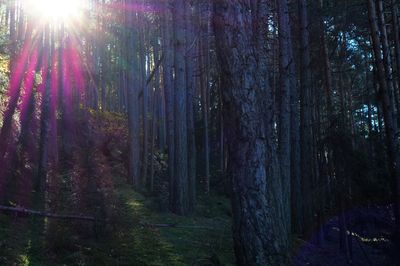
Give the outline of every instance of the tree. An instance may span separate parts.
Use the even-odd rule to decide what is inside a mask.
[[[266,140],[273,138],[272,134],[266,136],[266,124],[273,121],[265,121],[263,105],[268,90],[264,78],[265,62],[261,60],[266,49],[259,49],[253,41],[260,37],[259,33],[267,26],[263,22],[267,14],[266,1],[255,1],[251,3],[235,0],[219,0],[214,2],[214,9],[213,20],[218,60],[221,67],[221,75],[225,124],[229,157],[228,166],[228,175],[231,179],[232,187],[233,231],[236,258],[238,265],[285,265],[286,255],[285,245],[282,245],[282,238],[285,239],[287,235],[284,228],[274,224],[274,216],[282,217],[276,212],[279,207],[271,205],[280,200],[279,196],[282,188],[273,183],[280,179],[280,175],[266,176],[272,173],[268,168],[274,158],[267,160],[268,146]],[[269,193],[277,188],[273,196]]]
[[[279,69],[280,75],[280,105],[279,112],[280,116],[279,123],[279,154],[280,168],[282,182],[283,206],[287,208],[284,211],[284,219],[288,232],[290,232],[291,224],[290,201],[291,189],[291,176],[295,184],[299,182],[298,161],[298,149],[299,145],[297,136],[299,132],[297,119],[291,116],[297,116],[297,112],[296,108],[297,104],[296,93],[297,95],[296,77],[290,28],[288,5],[287,0],[278,1],[279,40],[280,56],[280,65]],[[295,154],[291,154],[292,150]],[[296,218],[300,215],[295,215]]]
[[[307,0],[298,0],[299,8],[300,44],[300,100],[301,104],[300,109],[300,115],[301,131],[300,135],[301,151],[301,171],[302,195],[304,198],[302,207],[303,209],[303,233],[307,233],[312,223],[313,212],[313,203],[311,195],[311,183],[313,179],[312,142],[313,135],[312,128],[312,105],[311,82],[310,54],[309,33],[308,8]]]
[[[186,98],[187,106],[187,122],[188,154],[188,176],[189,192],[188,190],[189,211],[193,211],[195,205],[196,199],[196,147],[195,128],[194,97],[196,89],[195,84],[196,84],[194,75],[194,71],[195,49],[191,43],[195,38],[194,21],[193,11],[191,10],[196,7],[189,4],[186,4],[186,41],[187,47],[185,64],[186,62],[186,77],[187,89],[186,93],[187,99]]]
[[[140,143],[139,112],[139,97],[138,90],[139,80],[138,76],[139,70],[139,66],[137,50],[138,44],[138,34],[137,29],[134,25],[137,21],[135,12],[128,10],[126,15],[127,17],[127,24],[129,25],[126,42],[126,46],[129,50],[128,57],[131,67],[128,71],[127,76],[127,87],[126,87],[128,98],[128,118],[129,140],[129,178],[131,181],[133,186],[137,189],[141,188],[140,169],[139,162],[140,164]]]
[[[175,104],[174,108],[175,124],[175,159],[173,183],[169,185],[172,186],[172,194],[171,207],[173,211],[179,214],[186,214],[188,211],[188,164],[187,147],[188,143],[187,136],[187,120],[186,83],[186,71],[185,58],[186,50],[185,27],[185,21],[186,5],[184,0],[175,0],[173,8],[174,50],[174,93],[175,91],[174,100]]]
[[[394,118],[394,108],[387,77],[388,66],[387,63],[388,58],[382,55],[381,47],[385,47],[387,45],[382,45],[379,39],[379,35],[380,31],[378,25],[378,18],[376,10],[376,3],[372,0],[368,0],[368,10],[373,48],[374,53],[375,63],[377,69],[379,85],[379,91],[382,102],[382,106],[385,124],[386,139],[390,173],[394,184],[394,212],[396,220],[395,232],[397,239],[400,239],[400,202],[399,198],[400,194],[400,154],[398,150],[399,145],[398,140],[398,131],[397,122]]]

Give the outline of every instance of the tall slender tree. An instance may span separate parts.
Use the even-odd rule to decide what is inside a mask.
[[[128,59],[130,63],[130,68],[127,73],[127,80],[126,87],[128,99],[128,118],[129,140],[129,178],[136,189],[140,189],[141,185],[140,170],[140,139],[139,116],[139,79],[138,75],[139,71],[138,52],[138,36],[137,27],[134,26],[137,23],[136,14],[133,10],[127,10],[126,21],[129,29],[127,33],[126,47],[129,48]],[[136,1],[130,0],[129,3],[132,4]]]
[[[396,220],[395,233],[397,239],[400,239],[400,202],[399,198],[400,194],[400,154],[398,150],[398,129],[397,122],[394,118],[394,107],[391,98],[390,88],[388,84],[387,73],[385,69],[385,63],[387,59],[382,54],[381,47],[383,47],[378,36],[380,32],[378,24],[377,8],[375,2],[372,0],[368,0],[368,10],[371,34],[374,54],[375,64],[377,69],[379,85],[379,89],[385,124],[385,130],[390,173],[394,184],[394,212]]]
[[[311,101],[312,97],[311,92],[311,79],[310,56],[309,30],[308,11],[308,7],[307,0],[298,0],[299,9],[300,43],[300,101],[301,103],[300,112],[301,134],[300,132],[301,150],[301,175],[303,202],[303,233],[306,233],[309,229],[312,222],[313,212],[313,204],[311,194],[311,183],[313,179],[312,171],[313,167],[312,156],[312,110]]]
[[[185,60],[186,48],[185,29],[186,5],[184,0],[175,0],[173,7],[174,51],[174,99],[175,104],[174,108],[175,124],[175,167],[172,187],[173,196],[171,204],[172,210],[179,214],[184,214],[188,212],[188,166],[187,147],[188,143],[187,138],[187,113],[186,90],[187,86],[186,79],[186,73]]]
[[[288,4],[286,0],[278,1],[279,40],[280,56],[280,68],[279,66],[280,74],[280,105],[279,112],[280,116],[279,123],[279,152],[280,170],[282,181],[283,206],[285,207],[284,211],[284,220],[286,224],[287,230],[289,233],[291,227],[290,198],[291,193],[290,189],[291,179],[291,173],[293,174],[296,182],[298,178],[297,165],[297,161],[293,161],[291,165],[291,158],[297,159],[299,157],[291,156],[291,148],[293,144],[296,148],[297,142],[297,125],[296,120],[291,120],[291,115],[295,116],[297,113],[295,107],[291,108],[292,105],[296,106],[295,98],[296,92],[291,92],[297,90],[296,85],[296,80],[291,36],[290,27]],[[293,152],[297,152],[295,148]],[[290,134],[294,131],[293,135]],[[294,167],[293,171],[290,170]],[[293,129],[290,127],[293,125]]]

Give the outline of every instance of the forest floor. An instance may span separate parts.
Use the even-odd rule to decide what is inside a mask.
[[[124,265],[234,265],[233,245],[231,234],[231,223],[229,202],[226,198],[218,196],[200,197],[197,210],[193,215],[186,217],[178,216],[168,212],[162,213],[153,210],[154,206],[154,201],[135,192],[121,180],[117,180],[115,192],[118,199],[119,217],[125,218],[114,225],[107,226],[103,233],[96,235],[87,231],[86,236],[76,235],[69,228],[70,221],[57,221],[59,230],[46,236],[35,230],[37,221],[30,217],[20,217],[0,214],[0,265]],[[93,231],[86,225],[80,225],[89,231]],[[153,225],[172,225],[167,227],[151,226]]]
[[[394,225],[394,221],[390,206],[371,206],[371,207],[348,212],[348,219],[351,223],[351,228],[346,232],[349,236],[349,246],[347,254],[340,248],[339,225],[339,221],[338,217],[334,217],[328,220],[324,226],[324,238],[319,237],[317,233],[308,242],[302,241],[299,244],[293,264],[297,266],[304,265],[322,265],[327,266],[350,265],[364,266],[381,265],[394,266],[400,265],[400,259],[399,250],[397,250],[391,239],[392,230]]]
[[[80,213],[93,216],[97,208],[108,209],[108,223],[95,223],[88,221],[81,221],[42,219],[9,213],[0,213],[0,265],[36,266],[79,265],[136,265],[140,266],[153,265],[173,266],[178,265],[235,265],[231,225],[231,212],[230,201],[223,194],[213,193],[207,196],[199,193],[196,210],[193,214],[185,217],[160,211],[163,200],[135,192],[127,183],[122,150],[128,145],[121,140],[127,140],[126,121],[124,117],[106,113],[98,114],[93,112],[89,122],[93,127],[93,134],[91,138],[98,141],[89,145],[96,149],[90,156],[95,158],[94,163],[96,171],[90,178],[78,157],[74,173],[78,173],[78,188],[84,188],[92,182],[96,185],[95,192],[102,191],[101,198],[95,198],[87,194],[91,190],[81,190],[81,202],[91,201],[83,208],[65,199],[65,195],[75,195],[71,190],[58,190],[53,198],[70,203],[63,207],[54,202],[55,208],[66,213]],[[352,258],[351,265],[398,265],[393,258],[398,254],[394,250],[389,236],[393,221],[388,206],[374,207],[350,212]],[[326,238],[321,245],[314,239],[309,240],[294,238],[293,265],[350,265],[343,252],[339,248],[338,218],[334,217],[325,222]],[[88,149],[85,145],[78,145],[83,153]],[[87,127],[82,127],[83,132]],[[101,208],[100,201],[104,204]]]
[[[90,228],[81,223],[82,228],[90,229],[88,234],[78,235],[68,229],[70,221],[60,221],[57,226],[63,229],[45,236],[37,231],[35,226],[37,222],[34,218],[0,214],[0,265],[142,265],[234,265],[233,244],[231,234],[231,222],[229,200],[220,196],[200,197],[197,210],[192,216],[184,217],[155,210],[155,201],[134,191],[122,179],[117,181],[115,192],[118,199],[119,219],[116,224],[108,225],[100,234],[94,234]],[[384,222],[386,216],[381,207],[364,211],[357,216],[370,216],[360,218],[363,224],[352,229],[352,258],[350,263],[339,247],[338,218],[334,217],[325,223],[326,237],[321,245],[315,238],[309,241],[297,240],[297,247],[292,265],[325,265],[329,266],[348,265],[400,265],[395,259],[396,253],[390,239],[388,227]]]

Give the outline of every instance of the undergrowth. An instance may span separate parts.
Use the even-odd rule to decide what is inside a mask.
[[[49,236],[35,230],[36,219],[28,217],[16,217],[5,215],[0,215],[0,265],[234,265],[234,260],[230,226],[229,205],[226,199],[218,196],[211,196],[207,199],[201,197],[196,213],[187,217],[178,216],[168,212],[160,213],[152,210],[153,203],[151,198],[146,198],[121,182],[114,191],[119,198],[117,219],[108,224],[101,234],[96,236],[94,232],[90,232],[85,236],[75,234],[69,227],[70,221],[57,221],[57,228],[49,232]],[[193,226],[192,228],[169,227],[163,228],[155,227],[148,224],[161,224]]]

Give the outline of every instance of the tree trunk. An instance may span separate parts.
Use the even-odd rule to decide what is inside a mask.
[[[291,115],[296,116],[295,108],[296,104],[294,97],[296,89],[296,77],[294,71],[294,62],[292,46],[288,6],[287,0],[277,1],[278,6],[279,34],[280,62],[279,61],[280,79],[280,86],[279,90],[280,94],[279,131],[279,152],[280,170],[282,182],[282,190],[284,211],[284,222],[286,223],[287,231],[290,232],[291,224],[291,218],[290,207],[291,203],[290,198],[291,193],[290,189],[291,181],[291,167],[294,167],[293,171],[297,170],[297,165],[291,163],[291,145],[296,145],[297,141],[295,132],[297,131],[297,124],[295,120],[293,120],[293,131],[292,140],[294,139],[295,143],[291,143]],[[295,179],[297,182],[298,176],[294,176]],[[296,175],[300,173],[296,171]],[[290,107],[294,105],[293,109]],[[296,159],[299,157],[293,157]]]
[[[400,194],[400,155],[398,149],[398,129],[396,120],[394,118],[394,109],[393,102],[390,98],[391,94],[388,86],[384,63],[384,57],[382,60],[382,55],[380,49],[381,45],[378,34],[379,34],[379,29],[377,21],[376,8],[374,0],[368,0],[368,9],[371,33],[375,59],[378,75],[379,86],[380,88],[379,92],[381,96],[383,113],[385,125],[387,148],[389,162],[390,172],[394,185],[394,212],[396,220],[395,233],[398,242],[400,238],[400,202],[399,198]]]
[[[37,174],[35,182],[35,191],[36,191],[34,199],[35,207],[38,207],[42,210],[45,205],[44,198],[45,187],[48,170],[48,150],[49,140],[50,120],[49,122],[50,114],[51,86],[53,86],[50,81],[51,81],[51,71],[57,71],[52,65],[52,61],[53,56],[57,56],[57,54],[54,54],[54,46],[49,43],[54,43],[54,39],[51,38],[50,28],[46,25],[44,32],[44,46],[43,48],[46,54],[45,56],[47,60],[46,64],[47,68],[45,68],[47,72],[45,75],[44,85],[43,98],[41,106],[40,129],[39,147],[38,166]]]
[[[185,56],[186,52],[185,27],[185,4],[184,0],[175,0],[174,3],[173,17],[174,27],[174,74],[175,104],[174,108],[175,118],[175,171],[173,186],[174,197],[172,203],[172,211],[178,214],[183,215],[188,212],[188,156],[187,147],[188,143],[187,138],[187,121],[186,86]]]
[[[146,46],[145,40],[144,17],[140,11],[137,15],[138,15],[138,21],[142,22],[133,26],[139,27],[139,54],[140,70],[139,74],[140,84],[140,91],[143,91],[142,111],[142,119],[143,131],[142,147],[141,162],[142,160],[141,169],[141,181],[144,187],[147,181],[148,163],[149,129],[149,115],[148,117],[149,109],[149,89],[146,83],[147,78],[146,63]]]
[[[259,50],[255,41],[261,36],[252,26],[257,25],[264,30],[267,24],[263,24],[266,13],[265,7],[267,2],[261,1],[251,6],[246,2],[235,0],[219,0],[214,2],[214,16],[213,20],[216,39],[217,54],[221,68],[224,114],[224,122],[227,134],[227,143],[229,155],[228,170],[228,175],[231,179],[232,187],[233,230],[236,259],[238,265],[286,265],[286,251],[282,239],[287,237],[283,226],[274,222],[276,217],[281,217],[274,201],[281,201],[280,194],[282,187],[274,183],[279,179],[279,175],[269,176],[275,158],[271,158],[269,142],[274,135],[266,135],[266,121],[272,125],[272,121],[265,118],[265,101],[271,101],[266,96],[269,90],[265,77],[266,61],[264,61],[265,49]],[[260,45],[266,46],[264,42]]]
[[[397,87],[400,88],[400,32],[398,16],[398,6],[397,1],[393,0],[391,0],[392,18],[393,34],[393,38],[395,46],[394,53],[395,51],[396,71],[397,83]]]
[[[18,100],[20,99],[21,89],[20,89],[27,66],[26,61],[27,63],[30,53],[31,45],[33,44],[32,37],[33,31],[32,27],[28,27],[27,33],[26,35],[24,44],[20,51],[19,56],[19,60],[10,63],[11,71],[11,75],[7,91],[9,98],[6,109],[3,115],[3,120],[2,126],[0,132],[0,168],[3,160],[8,148],[8,143],[12,128],[13,117],[15,112],[18,105]]]
[[[380,39],[382,47],[383,62],[384,66],[387,86],[388,87],[389,97],[392,103],[391,103],[393,110],[393,118],[396,122],[396,112],[397,114],[396,105],[395,88],[393,80],[392,64],[390,47],[389,46],[388,33],[387,33],[383,2],[382,0],[378,0],[378,15],[380,31]]]
[[[173,66],[174,62],[173,55],[173,48],[171,32],[172,32],[172,14],[170,5],[170,1],[166,1],[164,6],[165,10],[163,18],[164,23],[163,32],[163,53],[165,57],[163,64],[163,81],[165,94],[167,123],[167,133],[168,155],[168,164],[169,186],[169,195],[170,209],[172,209],[172,205],[175,199],[174,185],[175,179],[175,147],[174,108],[175,104],[173,82]]]
[[[310,57],[309,32],[308,11],[307,0],[299,0],[300,36],[300,87],[301,109],[300,113],[301,127],[301,133],[300,137],[301,145],[301,156],[302,194],[304,198],[303,203],[303,233],[307,234],[312,225],[313,209],[313,200],[311,196],[311,186],[313,178],[312,149],[312,133],[311,94],[311,80]]]
[[[209,131],[209,88],[209,25],[210,21],[209,14],[209,1],[204,2],[206,6],[206,10],[200,10],[199,20],[200,26],[200,31],[203,36],[200,37],[199,54],[200,83],[201,97],[201,106],[203,121],[203,149],[204,171],[203,175],[204,189],[206,194],[208,194],[210,189],[210,164]],[[201,14],[202,11],[207,14]]]
[[[189,203],[189,211],[193,211],[195,206],[196,198],[196,151],[195,134],[194,111],[193,103],[194,103],[195,86],[194,67],[193,61],[195,60],[195,48],[190,45],[195,37],[194,33],[193,18],[192,8],[191,8],[190,4],[186,4],[186,62],[186,76],[187,88],[186,97],[187,107],[188,151],[188,179],[189,185],[188,189]]]
[[[135,189],[140,189],[141,185],[140,170],[140,138],[139,115],[139,99],[138,95],[139,87],[138,89],[139,81],[138,77],[139,69],[139,64],[137,51],[138,43],[138,32],[134,25],[137,20],[135,11],[127,11],[128,25],[131,25],[128,35],[127,46],[129,48],[128,59],[131,65],[127,78],[127,87],[128,119],[129,141],[129,179],[131,180],[132,184]]]

